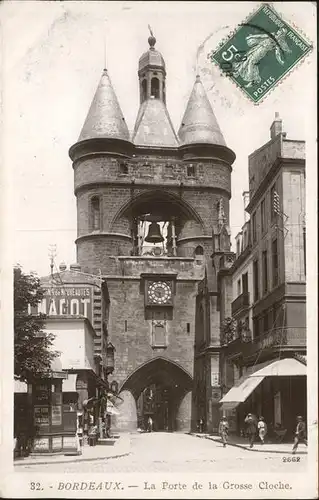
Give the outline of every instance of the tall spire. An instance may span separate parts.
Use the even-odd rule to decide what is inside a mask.
[[[150,35],[148,39],[149,49],[140,57],[139,62],[138,72],[140,87],[140,108],[137,117],[133,134],[133,141],[135,145],[147,147],[163,147],[174,148],[178,147],[178,140],[168,113],[166,106],[166,77],[165,62],[161,53],[155,49],[156,39],[149,25]]]
[[[181,145],[200,144],[210,144],[222,146],[226,146],[225,141],[204,88],[199,76],[197,76],[195,83],[186,108],[178,134]]]
[[[122,140],[129,141],[129,132],[117,98],[107,71],[108,70],[104,69],[99,83],[87,116],[78,141],[82,141],[87,139],[106,138],[118,139]]]

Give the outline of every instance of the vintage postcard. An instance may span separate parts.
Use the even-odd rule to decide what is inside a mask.
[[[1,268],[1,468],[0,491],[2,498],[318,498],[317,233],[317,160],[316,41],[317,7],[315,2],[210,2],[6,1],[1,4]]]

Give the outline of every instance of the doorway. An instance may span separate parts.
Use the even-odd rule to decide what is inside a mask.
[[[150,416],[152,420],[152,430],[158,432],[172,432],[190,426],[191,418],[191,398],[186,397],[192,389],[193,382],[191,376],[180,366],[176,363],[159,357],[144,364],[130,375],[122,387],[120,391],[129,391],[134,396],[136,404],[136,415],[137,427],[145,431],[148,429],[148,422]]]

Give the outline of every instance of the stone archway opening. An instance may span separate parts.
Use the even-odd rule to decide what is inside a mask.
[[[132,405],[131,403],[130,416],[131,426],[145,430],[148,429],[149,416],[152,420],[152,430],[159,432],[189,431],[191,426],[191,393],[193,382],[192,377],[181,367],[177,364],[164,358],[156,358],[146,363],[132,373],[125,382],[121,389],[121,394],[130,394],[131,399],[135,399],[136,423],[132,421]],[[121,416],[125,420],[125,415]]]

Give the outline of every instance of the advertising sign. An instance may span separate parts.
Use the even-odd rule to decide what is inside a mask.
[[[43,383],[44,384],[39,384],[35,385],[35,389],[34,394],[35,404],[48,404],[49,400],[50,392],[50,385]]]
[[[34,451],[48,451],[49,449],[49,438],[35,438],[33,447]]]
[[[52,449],[57,451],[62,449],[62,436],[56,436],[52,437]]]
[[[63,285],[59,286],[55,286],[44,288],[44,296],[42,301],[38,306],[37,312],[45,314],[50,317],[66,315],[83,316],[92,322],[93,295],[93,291],[92,287],[75,285]]]
[[[62,393],[57,392],[53,392],[55,393],[52,393],[52,398],[51,398],[53,406],[54,405],[62,405]]]
[[[51,407],[52,425],[62,425],[62,407],[59,405],[54,405]]]
[[[37,426],[49,426],[49,407],[47,406],[38,406],[34,407],[34,424]]]

